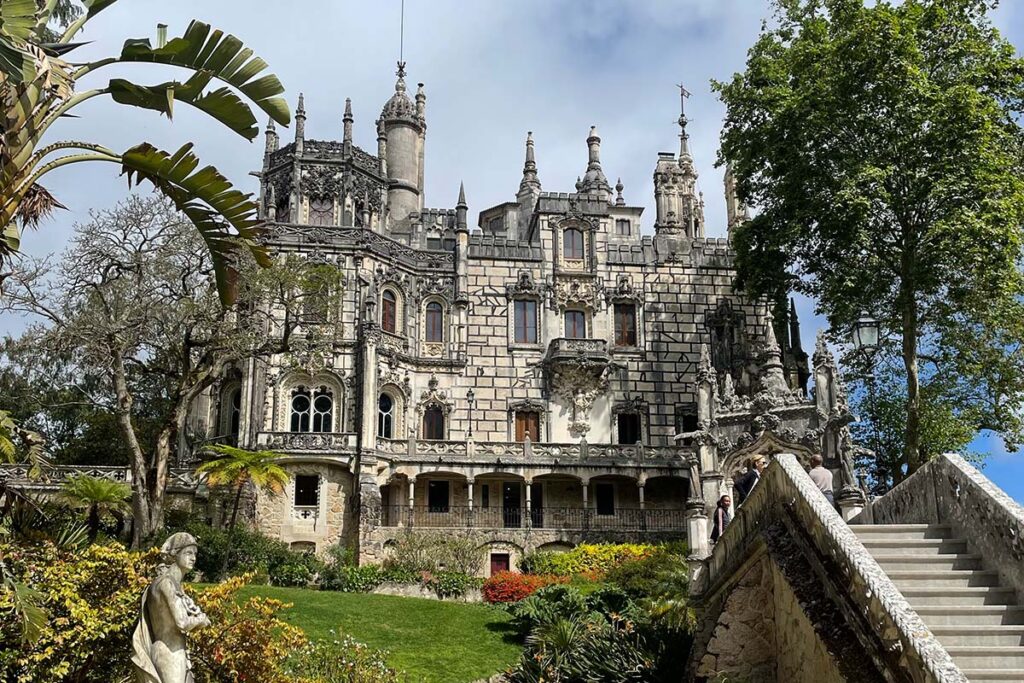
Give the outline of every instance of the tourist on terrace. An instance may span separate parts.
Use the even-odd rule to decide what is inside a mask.
[[[713,521],[713,526],[711,534],[711,542],[715,544],[724,532],[725,527],[729,524],[731,517],[729,509],[731,505],[731,499],[729,495],[724,495],[719,498],[714,514]]]
[[[831,471],[823,467],[823,457],[819,454],[813,454],[810,459],[811,468],[809,472],[809,475],[815,484],[824,495],[830,504],[834,506],[833,479],[833,475]]]
[[[748,471],[736,481],[735,485],[738,495],[738,504],[742,505],[753,489],[759,480],[763,471],[768,463],[762,455],[755,455],[748,461]]]

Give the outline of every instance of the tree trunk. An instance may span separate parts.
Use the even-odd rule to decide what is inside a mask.
[[[92,504],[89,508],[87,519],[88,519],[89,538],[90,542],[94,542],[98,536],[100,524],[100,518],[98,505]]]
[[[233,541],[233,533],[236,525],[240,502],[245,484],[245,481],[240,482],[234,499],[232,513],[228,528],[228,541],[220,573],[220,578],[223,579],[228,567]]]
[[[149,535],[149,527],[150,509],[148,492],[149,484],[148,464],[134,429],[132,417],[133,397],[128,390],[125,367],[119,350],[115,346],[111,353],[112,367],[112,376],[117,403],[115,411],[122,434],[131,452],[132,492],[132,510],[133,520],[131,545],[134,549],[140,547],[142,540]]]
[[[905,253],[903,259],[903,270],[900,295],[902,314],[902,353],[906,374],[907,401],[906,406],[906,431],[904,445],[904,461],[907,466],[907,476],[914,473],[920,465],[920,404],[917,350],[918,338],[918,311],[916,297],[910,272],[912,268],[912,254]]]

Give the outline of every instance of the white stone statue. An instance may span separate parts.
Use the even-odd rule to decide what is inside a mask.
[[[152,583],[143,593],[140,606],[140,617],[133,635],[131,659],[137,683],[195,683],[186,643],[186,634],[197,628],[210,625],[209,619],[182,588],[183,576],[194,567],[198,549],[196,539],[188,533],[178,532],[169,537],[162,546],[162,562]]]

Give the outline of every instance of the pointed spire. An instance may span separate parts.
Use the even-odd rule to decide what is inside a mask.
[[[275,125],[273,119],[268,119],[268,123],[265,134],[265,150],[264,165],[265,167],[269,166],[270,155],[278,149],[279,145],[279,141]]]
[[[770,314],[766,314],[764,319],[765,331],[765,352],[769,354],[780,354],[781,350],[777,338],[774,326],[774,320]]]
[[[537,172],[537,167],[535,159],[535,155],[534,142],[532,136],[532,131],[527,133],[524,165],[523,170],[523,176],[520,185],[519,194],[532,193],[540,192],[541,186]]]
[[[790,347],[795,352],[802,352],[802,344],[800,330],[800,326],[797,311],[794,300],[791,296],[790,301],[789,321],[790,331]]]
[[[456,206],[456,230],[460,232],[468,232],[468,224],[467,220],[468,206],[466,200],[464,183],[460,182],[459,196]]]
[[[596,126],[592,126],[587,141],[589,156],[587,170],[582,179],[582,191],[598,194],[602,194],[606,197],[611,194],[611,188],[602,170],[600,158],[600,147],[601,139],[598,135]]]
[[[686,128],[689,120],[686,116],[685,111],[685,105],[686,99],[692,94],[681,84],[679,84],[680,94],[680,115],[678,122],[680,129],[680,145],[679,164],[681,167],[688,164],[692,165],[693,160],[688,146],[689,136]]]
[[[304,96],[301,92],[298,99],[298,103],[295,114],[295,144],[297,153],[301,154],[304,147],[306,112],[304,106]]]
[[[618,178],[615,188],[617,194],[615,202],[616,206],[625,206],[625,201],[623,195],[624,186],[620,178]]]
[[[460,181],[460,187],[458,199],[456,207],[468,207],[466,200],[464,184],[465,183]]]

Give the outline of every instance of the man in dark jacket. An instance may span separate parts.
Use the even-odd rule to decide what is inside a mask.
[[[748,462],[748,470],[735,481],[734,486],[737,492],[737,504],[742,505],[745,500],[749,495],[759,480],[761,475],[767,464],[763,455],[754,455]]]

